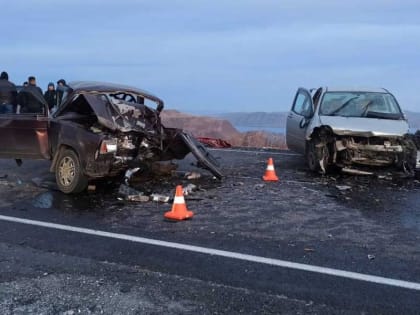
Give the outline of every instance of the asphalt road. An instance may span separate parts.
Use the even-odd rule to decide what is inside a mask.
[[[132,183],[135,188],[148,194],[153,192],[173,196],[175,185],[194,183],[199,189],[186,197],[188,208],[196,213],[191,220],[175,223],[164,220],[163,213],[171,209],[171,204],[127,202],[119,198],[117,185],[110,183],[97,183],[96,190],[75,196],[68,196],[56,191],[46,161],[24,161],[23,166],[17,167],[13,161],[0,161],[0,302],[0,314],[78,314],[238,314],[420,314],[420,218],[419,199],[420,183],[413,179],[383,174],[379,177],[358,177],[338,174],[324,177],[309,173],[302,158],[289,152],[234,150],[214,150],[214,154],[219,157],[226,179],[219,181],[203,170],[201,179],[187,180],[182,177],[184,171],[196,170],[187,159],[181,163],[176,176],[152,179],[136,178]],[[274,158],[277,173],[281,180],[277,183],[266,183],[261,180],[269,156]],[[29,219],[24,223],[7,220]]]

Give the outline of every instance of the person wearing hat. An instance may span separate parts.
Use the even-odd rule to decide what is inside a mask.
[[[48,85],[47,89],[44,94],[44,97],[48,104],[48,106],[50,110],[56,105],[57,101],[57,94],[55,88],[54,83],[50,82]]]
[[[63,79],[61,79],[57,81],[57,85],[62,86],[67,86],[66,83],[67,82]]]
[[[7,79],[9,79],[8,74],[7,72],[3,71],[0,75],[0,114],[12,113],[14,112],[17,105],[17,90],[15,84],[14,84]]]

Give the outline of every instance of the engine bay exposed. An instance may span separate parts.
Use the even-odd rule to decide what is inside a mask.
[[[344,136],[334,134],[329,126],[322,126],[314,131],[311,141],[313,145],[308,145],[308,152],[308,158],[314,158],[317,160],[311,162],[317,164],[323,174],[332,167],[341,168],[354,166],[385,167],[393,166],[407,173],[413,173],[416,167],[417,157],[417,148],[414,141],[408,135],[403,137],[365,137],[348,135]]]

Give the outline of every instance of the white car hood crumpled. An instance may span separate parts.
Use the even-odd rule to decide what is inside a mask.
[[[406,120],[396,120],[386,119],[350,117],[330,116],[319,116],[319,120],[322,125],[330,126],[335,134],[340,135],[349,135],[366,137],[379,136],[384,136],[397,137],[402,136],[409,132],[409,126]]]

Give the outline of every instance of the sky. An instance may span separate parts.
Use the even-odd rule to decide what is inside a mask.
[[[420,106],[417,95],[420,85],[420,1],[356,0],[349,1],[331,0],[312,1],[308,0],[153,0],[147,1],[109,0],[14,0],[2,5],[0,23],[3,32],[0,42],[0,71],[6,70],[14,83],[21,84],[30,75],[36,76],[39,85],[45,90],[49,81],[55,82],[59,79],[104,81],[127,84],[147,90],[163,99],[167,108],[196,113],[214,113],[248,111],[288,111],[298,87],[343,86],[385,87],[396,96],[404,110],[420,111]]]

